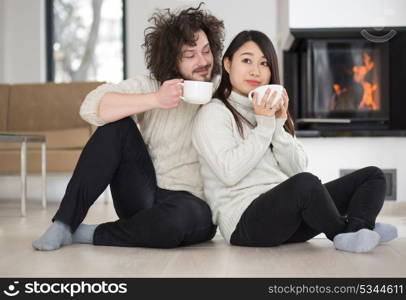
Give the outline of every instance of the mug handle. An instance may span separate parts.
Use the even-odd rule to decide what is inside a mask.
[[[251,102],[253,101],[252,95],[255,91],[256,90],[252,90],[248,93],[248,97]],[[258,100],[257,98],[257,103],[256,103],[258,106],[259,102],[258,104]]]
[[[252,90],[248,93],[248,97],[251,102],[252,100],[252,94],[256,91]]]
[[[182,85],[180,86],[184,87],[184,83],[183,82],[179,82],[181,83],[178,83],[178,85]],[[185,100],[184,96],[180,96],[181,101],[182,100]]]

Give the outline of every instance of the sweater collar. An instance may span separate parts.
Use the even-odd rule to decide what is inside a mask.
[[[232,91],[230,95],[228,100],[234,103],[237,103],[243,106],[245,107],[243,108],[251,108],[252,110],[251,100],[247,97],[239,94],[233,91]]]
[[[256,120],[253,107],[252,106],[251,101],[248,97],[244,96],[232,91],[228,99],[231,105],[241,114],[249,121],[253,124],[256,125]]]

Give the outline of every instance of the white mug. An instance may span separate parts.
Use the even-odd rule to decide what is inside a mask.
[[[212,98],[213,90],[213,82],[198,81],[186,80],[179,84],[183,86],[183,96],[181,96],[181,99],[186,102],[194,104],[205,104],[209,102]]]
[[[257,95],[257,104],[259,104],[264,96],[265,93],[269,88],[271,91],[269,98],[272,93],[272,92],[276,92],[276,95],[274,99],[271,104],[271,107],[275,105],[281,100],[282,100],[282,93],[284,88],[282,85],[274,84],[269,84],[271,85],[266,85],[260,86],[249,92],[248,97],[252,102],[252,94],[255,92]]]

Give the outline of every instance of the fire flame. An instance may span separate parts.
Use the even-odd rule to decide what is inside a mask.
[[[356,82],[362,85],[364,91],[362,99],[359,105],[359,108],[368,108],[374,110],[379,110],[378,106],[374,98],[374,93],[377,89],[377,84],[373,84],[365,81],[365,77],[369,71],[371,71],[374,67],[374,63],[371,58],[367,53],[363,53],[363,57],[364,65],[358,66],[354,66],[353,69],[354,76],[353,77]]]
[[[366,75],[373,69],[375,65],[373,61],[371,60],[371,56],[366,53],[363,53],[363,65],[353,66],[352,70],[353,72],[353,77],[354,81],[360,84],[363,88],[363,95],[360,103],[358,107],[359,109],[363,109],[378,110],[379,108],[375,95],[375,90],[376,92],[379,86],[375,83],[370,83],[365,80]],[[333,89],[336,95],[339,96],[348,90],[342,87],[338,84],[333,84]]]
[[[337,96],[338,94],[338,96],[342,93],[341,86],[338,84],[333,84],[333,88]]]

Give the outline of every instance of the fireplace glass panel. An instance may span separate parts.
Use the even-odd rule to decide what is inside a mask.
[[[308,84],[309,88],[308,100],[304,108],[305,115],[309,117],[324,118],[351,118],[352,120],[361,119],[386,118],[388,106],[385,102],[385,68],[383,58],[383,48],[364,40],[309,40],[308,63],[310,74]]]

